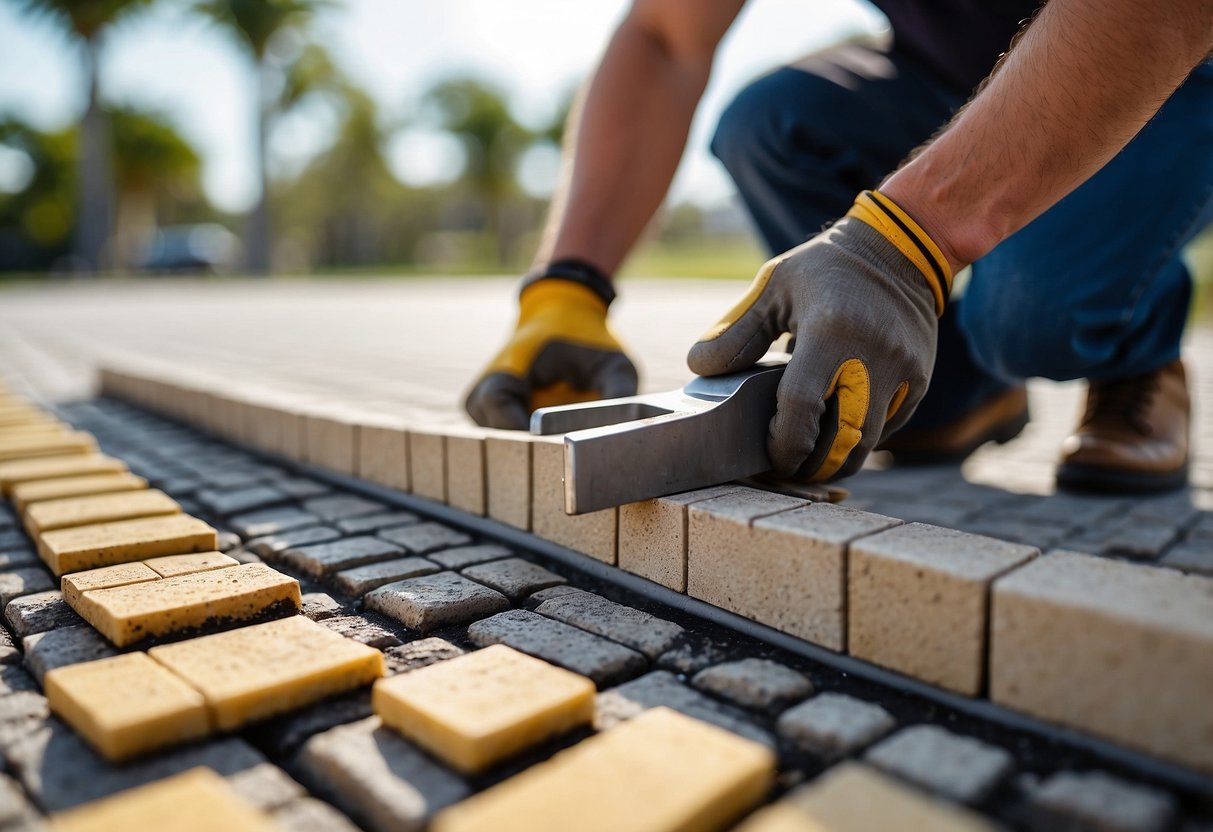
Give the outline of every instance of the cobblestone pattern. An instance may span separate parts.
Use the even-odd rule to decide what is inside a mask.
[[[350,495],[123,404],[103,400],[63,408],[63,416],[97,436],[106,452],[128,461],[134,471],[236,540],[230,553],[244,562],[263,560],[301,580],[305,613],[336,631],[382,650],[390,673],[405,673],[493,643],[503,643],[587,675],[599,684],[595,727],[603,729],[658,705],[670,707],[768,745],[779,755],[779,781],[771,800],[832,766],[855,759],[980,812],[1009,828],[1034,829],[1045,816],[1059,828],[1100,821],[1100,806],[1128,806],[1140,829],[1158,828],[1159,819],[1200,829],[1213,821],[1213,808],[1199,795],[1168,789],[1087,753],[972,719],[913,696],[861,680],[645,601],[568,568]],[[9,628],[0,657],[0,754],[15,779],[3,781],[16,812],[37,813],[71,806],[200,764],[209,765],[281,821],[300,829],[422,829],[435,812],[552,755],[569,741],[551,741],[481,777],[467,778],[441,766],[373,718],[367,691],[356,692],[248,728],[236,735],[165,753],[120,769],[108,765],[48,713],[36,680],[49,669],[110,654],[52,592],[28,574],[6,583],[8,574],[39,568],[29,559],[0,565],[0,585],[15,593],[4,613]],[[356,561],[298,558],[298,550],[369,538],[382,541],[383,548],[357,548]],[[226,498],[236,491],[284,494],[283,501],[247,511]],[[384,590],[411,603],[370,611],[359,595]],[[14,552],[26,546],[10,512],[0,510],[0,533],[13,531]],[[1187,519],[1193,541],[1213,528],[1201,513]],[[1082,784],[1095,784],[1099,800],[1085,799]],[[468,598],[493,599],[487,606],[468,605]]]

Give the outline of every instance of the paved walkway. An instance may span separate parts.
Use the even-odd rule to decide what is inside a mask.
[[[237,280],[170,280],[58,284],[0,291],[0,365],[37,382],[42,393],[55,400],[89,397],[94,390],[95,367],[109,360],[136,361],[223,376],[233,389],[253,389],[318,404],[338,403],[374,412],[421,414],[443,420],[463,418],[460,404],[465,386],[510,330],[513,315],[512,278],[427,279]],[[1121,556],[1159,558],[1182,546],[1196,509],[1213,509],[1213,420],[1200,416],[1213,411],[1213,374],[1205,357],[1213,354],[1213,330],[1193,329],[1186,347],[1197,406],[1193,489],[1141,508],[1153,518],[1150,530],[1120,528],[1136,501],[1022,497],[1052,493],[1053,461],[1082,404],[1082,383],[1034,382],[1030,388],[1034,420],[1019,440],[981,450],[959,471],[867,472],[849,482],[854,506],[903,518],[971,530],[1048,547],[1059,545]],[[685,349],[745,288],[741,282],[650,279],[627,282],[615,310],[615,326],[640,362],[645,391],[676,388],[686,381]],[[1213,570],[1206,556],[1202,571]]]

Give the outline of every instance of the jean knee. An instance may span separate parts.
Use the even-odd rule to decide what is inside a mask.
[[[1092,356],[1084,354],[1077,335],[1085,327],[1071,310],[1052,308],[1034,298],[1017,298],[976,293],[961,300],[959,324],[974,360],[982,369],[1008,382],[1037,377],[1064,380],[1083,377]]]
[[[710,144],[711,151],[735,177],[765,166],[780,154],[780,148],[789,141],[784,135],[787,131],[783,125],[783,112],[788,106],[786,73],[796,72],[785,68],[764,76],[744,88],[723,111]]]

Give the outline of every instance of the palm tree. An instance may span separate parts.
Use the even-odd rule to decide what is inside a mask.
[[[199,0],[195,8],[235,34],[248,50],[253,60],[256,75],[257,105],[255,156],[260,193],[250,216],[246,245],[249,271],[263,274],[270,269],[270,252],[268,204],[269,200],[268,164],[268,136],[273,110],[275,76],[267,59],[270,42],[279,32],[301,25],[326,2],[323,0]]]
[[[136,8],[148,4],[148,0],[22,0],[22,5],[33,13],[53,18],[84,43],[85,73],[87,107],[80,122],[80,151],[78,155],[78,199],[80,208],[76,228],[76,252],[81,268],[95,272],[101,265],[110,235],[112,191],[107,127],[99,96],[99,61],[102,33],[118,19]]]

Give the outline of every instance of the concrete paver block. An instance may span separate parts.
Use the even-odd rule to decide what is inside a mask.
[[[231,528],[245,538],[256,538],[273,535],[277,535],[319,524],[319,518],[312,512],[293,507],[281,507],[255,511],[233,517],[227,521]]]
[[[463,570],[463,575],[498,591],[504,594],[514,603],[533,592],[565,583],[566,579],[536,564],[521,558],[510,558],[471,566]]]
[[[338,590],[350,596],[359,597],[372,590],[389,583],[429,574],[440,571],[440,567],[431,561],[418,557],[404,557],[365,565],[337,572],[333,579]]]
[[[356,474],[360,456],[358,447],[360,432],[353,414],[334,410],[334,412],[308,413],[304,418],[304,428],[306,461],[331,470],[347,474]]]
[[[156,829],[177,832],[203,832],[220,829],[230,832],[273,832],[280,828],[270,818],[242,797],[221,777],[210,769],[198,768],[182,774],[128,791],[53,817],[51,827],[54,832],[108,832],[112,830]]]
[[[118,762],[155,750],[206,736],[211,730],[204,698],[182,679],[142,653],[132,653],[54,669],[45,675],[45,691],[51,710],[74,728],[100,753],[111,761]]]
[[[16,485],[29,482],[65,478],[127,472],[127,465],[122,461],[98,454],[80,454],[71,456],[42,458],[7,462],[0,462],[0,491],[7,496]]]
[[[441,638],[429,637],[398,646],[389,648],[384,651],[384,658],[390,675],[412,671],[465,654],[463,649]]]
[[[289,502],[289,496],[274,486],[258,484],[233,489],[225,487],[199,490],[193,496],[204,508],[213,513],[225,517],[267,508]]]
[[[460,778],[406,741],[396,732],[382,726],[377,716],[358,722],[333,728],[306,741],[298,755],[299,766],[304,782],[374,832],[421,832],[436,812],[465,798],[470,790]]]
[[[225,569],[183,574],[157,580],[94,590],[83,593],[72,607],[116,646],[124,647],[146,639],[169,636],[202,628],[227,627],[270,615],[297,612],[301,604],[299,582],[263,564],[244,564]]]
[[[1035,822],[1041,824],[1041,828],[1077,828],[1098,830],[1102,832],[1160,832],[1171,828],[1176,814],[1176,803],[1170,795],[1146,786],[1129,783],[1101,772],[1083,772],[1061,771],[1051,776],[1032,793],[1030,800]]]
[[[35,538],[46,531],[132,519],[178,514],[181,510],[177,502],[161,491],[153,489],[146,490],[66,498],[41,502],[30,506],[25,512],[25,525],[31,536]]]
[[[690,504],[720,497],[738,490],[738,486],[725,485],[712,487],[625,505],[619,508],[618,566],[626,571],[641,576],[679,592],[686,592],[687,520],[687,508]]]
[[[384,511],[387,507],[382,503],[352,494],[333,494],[311,498],[304,501],[303,508],[326,522],[334,522],[339,520],[371,515]]]
[[[98,494],[141,490],[148,487],[147,479],[128,472],[90,475],[26,482],[13,487],[10,497],[15,507],[20,511],[33,504],[43,501]]]
[[[397,730],[461,772],[475,775],[530,747],[591,722],[596,686],[588,679],[526,655],[504,645],[496,645],[376,683],[373,692],[374,709],[385,725]]]
[[[163,555],[213,551],[217,549],[217,535],[212,527],[196,518],[181,514],[155,518],[130,520],[45,532],[38,541],[39,553],[56,576],[87,569]]]
[[[487,514],[491,518],[523,530],[530,530],[531,487],[531,454],[532,442],[490,435],[485,441],[485,459],[487,494]]]
[[[696,674],[692,680],[693,686],[747,708],[766,711],[778,711],[812,694],[814,688],[808,678],[801,673],[780,663],[764,659],[746,658],[709,667]]]
[[[1013,769],[1012,757],[1004,750],[969,737],[955,734],[935,725],[917,725],[901,730],[867,751],[864,758],[867,762],[917,785],[957,801],[967,803],[980,803]]]
[[[280,560],[282,552],[293,547],[326,542],[338,539],[342,536],[338,530],[328,526],[312,526],[308,527],[268,534],[250,539],[246,545],[249,550],[268,560]]]
[[[272,816],[277,828],[292,830],[292,832],[362,832],[359,828],[346,816],[326,802],[308,797],[304,797],[274,811]]]
[[[538,441],[532,444],[532,469],[531,530],[540,537],[610,564],[616,564],[616,551],[618,510],[614,508],[573,516],[564,513],[564,442]]]
[[[794,791],[778,802],[757,812],[736,828],[738,832],[874,832],[893,829],[926,830],[933,832],[994,832],[995,828],[978,815],[905,786],[860,763],[844,763],[830,769],[811,783]]]
[[[281,553],[282,561],[314,578],[324,577],[338,571],[399,557],[405,553],[399,546],[375,537],[364,536],[287,549]]]
[[[264,811],[274,811],[304,797],[306,793],[302,786],[276,765],[267,762],[239,772],[227,778],[227,782],[239,795],[258,808]]]
[[[445,438],[446,502],[453,507],[478,516],[484,516],[487,511],[487,475],[484,438],[479,436],[451,434]]]
[[[515,553],[507,547],[496,544],[483,544],[474,546],[462,546],[429,553],[426,557],[447,569],[458,571],[475,564],[512,557]]]
[[[465,832],[469,830],[556,830],[656,832],[717,828],[730,822],[760,802],[773,783],[775,759],[768,749],[667,709],[655,709],[619,727],[589,739],[439,814],[433,825],[434,832]]]
[[[380,612],[402,623],[409,628],[423,632],[480,619],[510,607],[508,599],[499,592],[448,571],[387,584],[369,592],[365,597],[366,608]]]
[[[401,546],[411,554],[418,555],[429,555],[442,549],[464,546],[472,542],[467,534],[435,522],[425,522],[414,525],[380,531],[378,536]]]
[[[338,615],[320,619],[323,626],[347,638],[380,650],[384,650],[401,644],[402,640],[395,634],[392,619],[375,612],[366,612],[356,615]]]
[[[181,575],[226,568],[237,565],[239,561],[221,552],[203,552],[187,554],[163,556],[146,560],[142,562],[162,578],[169,578]]]
[[[88,453],[96,451],[96,442],[90,434],[78,432],[56,435],[31,435],[6,438],[0,437],[0,462]]]
[[[408,457],[410,469],[411,492],[415,495],[441,503],[445,503],[447,498],[447,484],[445,451],[446,437],[439,433],[413,429],[408,434]]]
[[[383,675],[383,661],[379,651],[342,637],[305,617],[297,616],[154,648],[148,654],[202,693],[218,730],[233,730],[245,724],[365,685]]]
[[[1111,739],[1206,772],[1213,772],[1213,709],[1207,707],[1213,684],[1213,579],[1074,553],[1057,551],[1005,576],[994,583],[990,655],[990,697],[1000,704]],[[1148,690],[1151,702],[1146,708],[1141,697]]]
[[[504,644],[592,679],[600,688],[638,675],[646,669],[645,659],[640,653],[611,641],[527,610],[510,610],[471,624],[468,629],[468,638],[479,646]]]
[[[623,644],[642,653],[653,661],[671,647],[684,630],[681,626],[628,606],[622,605],[588,592],[579,592],[561,596],[544,601],[535,612]]]
[[[407,431],[403,422],[395,424],[363,421],[359,426],[358,444],[359,448],[358,477],[384,486],[407,492],[411,490],[407,449],[408,445]]]
[[[977,695],[985,684],[985,658],[990,584],[1000,575],[1033,559],[1039,552],[1032,547],[920,524],[909,524],[855,541],[850,548],[848,600],[849,652],[858,657],[963,694]]]
[[[59,591],[47,591],[22,596],[14,599],[5,606],[4,613],[5,622],[12,633],[19,638],[61,627],[72,626],[85,623],[67,603]]]
[[[778,733],[803,750],[829,760],[852,754],[869,745],[892,730],[896,724],[892,716],[881,706],[840,693],[826,692],[791,708],[780,716],[776,726]]]
[[[78,605],[84,593],[94,590],[160,580],[161,575],[144,562],[135,561],[78,572],[63,576],[60,583],[64,599],[74,608]]]
[[[16,598],[27,595],[49,591],[55,589],[55,582],[43,567],[35,565],[22,568],[8,568],[0,574],[0,608],[7,607],[8,603]]]
[[[116,649],[89,625],[81,624],[47,631],[29,636],[22,640],[25,668],[42,684],[46,673],[55,668],[92,661],[116,655]]]
[[[339,530],[348,534],[359,534],[372,533],[384,529],[414,524],[420,521],[419,516],[411,512],[403,511],[391,511],[391,512],[348,518],[337,521],[335,525]]]

